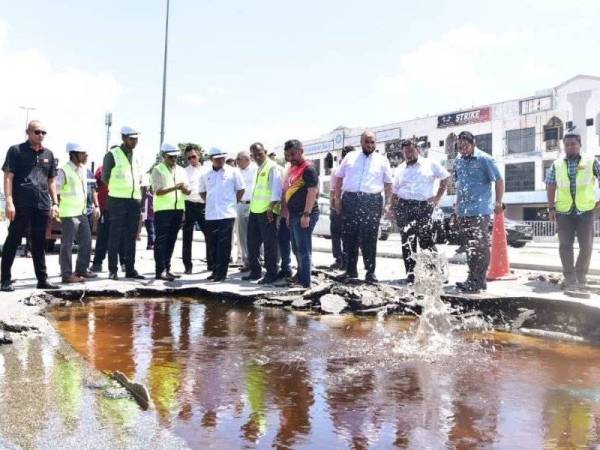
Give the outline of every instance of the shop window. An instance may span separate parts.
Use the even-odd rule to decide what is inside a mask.
[[[544,127],[543,130],[543,138],[545,145],[546,151],[554,151],[559,149],[560,141],[563,136],[563,125],[561,120],[556,117],[552,117]]]
[[[390,141],[385,143],[385,153],[389,161],[392,168],[396,167],[404,161],[404,157],[403,153],[401,149],[401,139]]]
[[[492,156],[492,133],[488,133],[486,134],[476,135],[475,137],[475,141],[478,148]]]
[[[586,120],[586,126],[593,126],[594,124],[594,120],[593,118],[589,118],[587,119]]]
[[[506,150],[508,154],[513,154],[535,152],[535,127],[521,129],[509,130],[506,131]]]
[[[526,162],[528,163],[510,164],[505,165],[505,180],[506,192],[518,192],[531,191],[535,190],[535,162]]]
[[[439,143],[439,147],[443,147],[444,145],[444,140],[440,140]]]

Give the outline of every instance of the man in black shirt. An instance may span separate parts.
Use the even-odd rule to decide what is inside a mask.
[[[287,217],[287,223],[290,229],[293,242],[293,247],[298,266],[297,276],[299,284],[306,288],[311,287],[312,253],[312,233],[319,217],[319,211],[317,203],[319,180],[317,171],[308,160],[304,159],[303,146],[299,140],[289,140],[284,144],[285,158],[291,165],[284,183],[284,213]]]
[[[52,152],[43,146],[43,141],[47,131],[40,121],[31,121],[28,125],[26,132],[28,138],[27,142],[9,147],[2,169],[4,173],[4,190],[6,201],[6,216],[10,222],[7,237],[3,247],[0,276],[0,291],[13,291],[11,271],[17,247],[29,226],[31,231],[31,248],[38,289],[55,289],[59,287],[48,282],[45,260],[45,236],[50,216],[54,218],[58,215],[57,194],[55,179],[57,174],[56,163]]]

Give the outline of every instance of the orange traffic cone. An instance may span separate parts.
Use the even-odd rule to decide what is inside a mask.
[[[496,280],[513,280],[518,278],[510,273],[507,242],[504,218],[504,213],[500,214],[495,214],[492,235],[492,241],[490,261],[490,266],[487,275],[487,280],[491,281]]]

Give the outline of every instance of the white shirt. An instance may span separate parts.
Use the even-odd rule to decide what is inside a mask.
[[[351,152],[345,157],[338,169],[336,175],[339,178],[343,179],[342,190],[345,192],[360,192],[373,194],[383,192],[385,183],[392,183],[393,179],[388,159],[380,153],[374,152],[367,157],[362,150]]]
[[[405,162],[398,166],[393,185],[393,192],[400,198],[408,200],[413,200],[424,201],[434,196],[434,185],[436,180],[442,180],[448,178],[450,175],[448,171],[438,163],[432,160],[419,156],[416,163],[409,165]]]
[[[237,192],[245,188],[244,181],[239,170],[225,164],[222,169],[215,171],[211,166],[201,175],[199,183],[199,193],[206,193],[206,203],[205,216],[206,220],[218,220],[236,217]]]
[[[204,203],[199,193],[199,189],[200,179],[201,175],[207,170],[204,165],[199,165],[195,167],[191,165],[189,165],[184,169],[186,173],[188,187],[192,192],[186,197],[186,201],[197,203]]]
[[[241,201],[246,202],[250,202],[251,200],[257,170],[257,166],[254,162],[250,162],[250,164],[244,169],[238,168],[241,174],[244,181],[245,187],[245,191]]]

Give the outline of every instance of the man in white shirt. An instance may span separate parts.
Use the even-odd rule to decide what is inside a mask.
[[[198,190],[200,183],[200,177],[206,170],[201,161],[201,151],[197,146],[189,144],[185,149],[185,157],[188,163],[185,169],[187,177],[187,185],[191,192],[186,196],[185,203],[185,214],[183,226],[182,249],[182,257],[185,270],[185,274],[191,274],[193,269],[192,256],[192,247],[194,228],[197,223],[204,235],[206,245],[205,218],[205,204]],[[213,266],[213,261],[209,259],[208,247],[207,246],[206,257],[208,270],[212,270]]]
[[[330,232],[334,262],[330,267],[332,269],[344,269],[345,267],[342,246],[342,240],[343,218],[341,212],[336,210],[334,202],[336,186],[339,180],[336,175],[338,168],[334,168],[331,172],[330,179]],[[342,150],[340,164],[348,153],[356,149],[352,146],[345,146]]]
[[[397,169],[393,184],[394,200],[394,212],[401,236],[402,242],[402,252],[408,283],[413,283],[415,279],[414,273],[417,239],[422,250],[435,250],[432,229],[432,212],[437,206],[446,189],[450,175],[447,170],[435,161],[420,156],[419,151],[414,141],[405,139],[401,144],[405,160]],[[439,179],[439,186],[434,196],[434,185]]]
[[[357,278],[357,271],[358,251],[360,246],[363,257],[363,262],[367,272],[365,280],[369,282],[378,282],[375,273],[378,232],[381,216],[384,209],[382,194],[385,190],[385,212],[390,211],[392,196],[392,175],[389,162],[385,156],[376,152],[376,138],[374,132],[366,131],[361,136],[361,151],[352,152],[343,160],[336,174],[337,179],[334,203],[336,211],[342,211],[343,219],[343,237],[346,271],[340,278]]]
[[[200,176],[199,193],[206,203],[205,222],[207,242],[207,250],[213,263],[212,274],[206,279],[218,282],[225,280],[227,273],[231,252],[232,231],[236,215],[236,206],[243,196],[245,187],[243,179],[239,170],[225,164],[226,153],[218,148],[211,148],[209,154],[211,161],[211,167]]]
[[[243,178],[245,186],[244,194],[241,200],[237,205],[237,219],[235,225],[235,232],[239,248],[239,252],[242,260],[242,266],[239,272],[244,272],[249,270],[248,237],[248,223],[250,212],[250,206],[257,167],[255,163],[251,160],[249,152],[242,151],[237,154],[236,160],[237,166]]]

